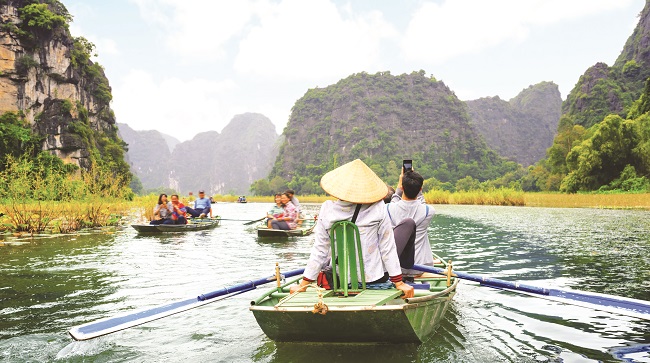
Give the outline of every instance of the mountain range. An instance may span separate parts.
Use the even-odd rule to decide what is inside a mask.
[[[163,134],[155,130],[135,131],[126,124],[118,124],[121,137],[128,145],[128,157],[132,170],[140,179],[145,189],[170,188],[182,193],[195,192],[202,189],[209,195],[216,194],[247,194],[251,183],[255,180],[265,177],[270,170],[278,148],[277,141],[278,137],[274,124],[264,115],[253,113],[245,113],[234,117],[221,133],[210,131],[197,134],[192,140],[180,142],[172,136]]]

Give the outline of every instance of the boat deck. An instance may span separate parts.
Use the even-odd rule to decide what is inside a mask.
[[[330,307],[357,306],[380,306],[401,296],[401,291],[397,290],[364,290],[358,294],[347,297],[335,296],[332,290],[328,290],[323,295],[323,302]],[[304,292],[292,295],[281,301],[275,306],[284,308],[297,307],[303,307],[307,305],[313,305],[315,301],[318,301],[318,292],[314,289]]]

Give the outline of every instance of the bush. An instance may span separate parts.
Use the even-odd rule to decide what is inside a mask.
[[[31,68],[35,68],[39,66],[40,64],[34,60],[35,59],[28,55],[26,55],[16,59],[15,64],[16,73],[22,76],[26,76]]]

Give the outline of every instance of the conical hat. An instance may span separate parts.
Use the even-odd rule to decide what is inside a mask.
[[[320,184],[323,190],[329,194],[341,200],[361,204],[367,204],[376,202],[384,198],[387,194],[387,186],[362,160],[356,159],[333,170],[325,174],[321,179]]]

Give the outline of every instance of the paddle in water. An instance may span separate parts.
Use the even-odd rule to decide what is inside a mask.
[[[265,277],[234,285],[201,295],[197,297],[175,302],[117,316],[103,319],[81,325],[70,329],[69,334],[76,340],[86,340],[109,334],[136,326],[155,320],[175,314],[207,304],[222,299],[215,299],[219,297],[227,298],[248,291],[255,289],[257,286],[269,283],[277,280],[278,276],[274,275],[269,277]],[[297,269],[282,274],[285,278],[296,276],[303,273],[304,269]]]
[[[538,295],[569,304],[594,308],[594,305],[604,308],[602,310],[610,311],[629,316],[637,317],[650,320],[650,301],[641,300],[611,295],[573,290],[566,290],[555,288],[545,288],[516,282],[501,280],[489,277],[477,275],[473,275],[468,273],[453,271],[452,275],[462,279],[473,281],[489,287],[497,288],[522,292],[533,295]],[[438,274],[447,275],[447,269],[415,264],[412,268],[420,271]]]

